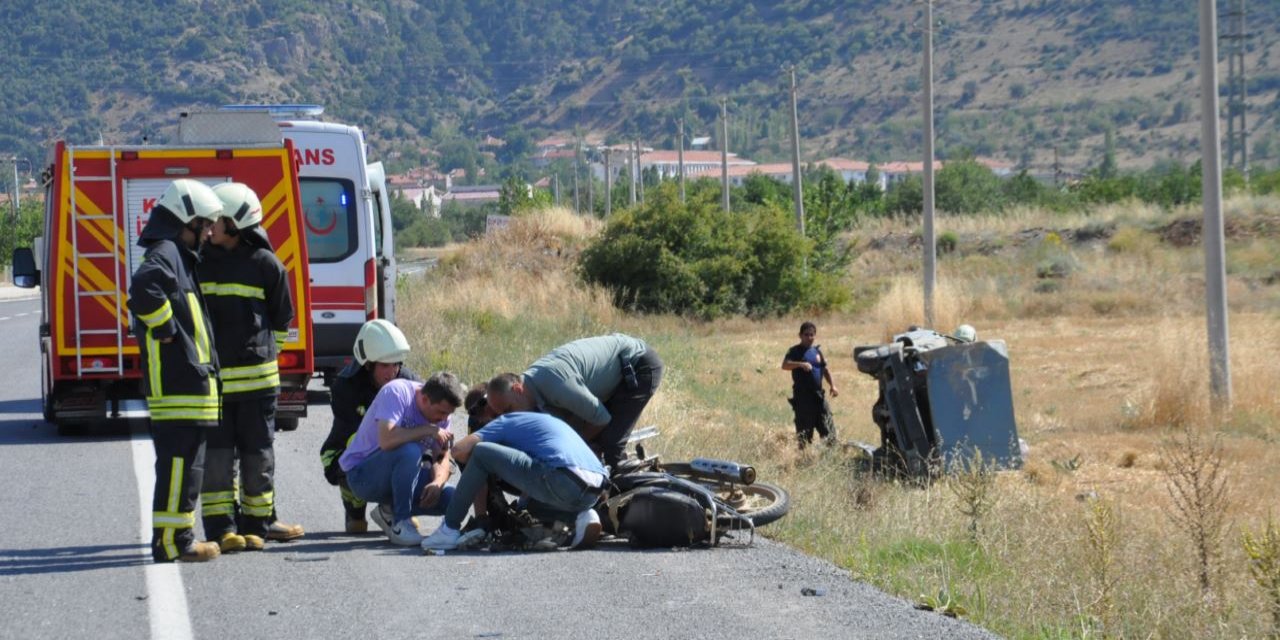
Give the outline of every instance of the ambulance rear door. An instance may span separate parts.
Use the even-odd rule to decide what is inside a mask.
[[[372,194],[368,184],[362,136],[357,128],[314,121],[284,121],[279,123],[284,136],[293,141],[309,252],[316,369],[329,377],[352,358],[352,347],[359,329],[366,320],[376,317],[376,264],[374,248]]]

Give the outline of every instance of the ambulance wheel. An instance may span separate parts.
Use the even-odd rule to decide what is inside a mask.
[[[44,360],[42,366],[42,412],[44,420],[48,423],[54,423],[54,406],[52,388],[50,377],[48,360]]]
[[[275,422],[276,430],[279,431],[284,431],[291,432],[296,430],[299,426],[299,418],[276,418]]]

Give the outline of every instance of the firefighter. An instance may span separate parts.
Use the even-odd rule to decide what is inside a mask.
[[[216,341],[222,391],[221,423],[209,435],[201,499],[205,536],[218,544],[222,552],[263,549],[266,539],[289,540],[303,536],[302,526],[282,524],[274,519],[274,425],[279,386],[278,353],[287,337],[294,311],[285,268],[275,254],[261,223],[264,218],[260,201],[252,189],[241,183],[221,183],[212,188],[222,204],[222,214],[214,223],[198,271]],[[236,462],[238,453],[240,470],[239,496],[237,492]]]
[[[152,520],[153,524],[152,553],[155,562],[204,562],[219,556],[218,544],[196,541],[194,534],[195,509],[202,482],[207,432],[219,423],[219,401],[212,338],[195,269],[199,259],[196,252],[210,225],[222,212],[222,202],[208,186],[193,180],[177,179],[168,186],[152,210],[137,243],[146,250],[141,263],[132,276],[127,305],[133,317],[133,332],[140,344],[140,367],[145,373],[142,383],[150,415],[150,428],[156,457]]]
[[[421,378],[402,363],[411,350],[403,333],[391,321],[376,319],[367,322],[361,327],[353,347],[354,360],[337,374],[331,388],[332,428],[322,447],[320,454],[325,476],[329,483],[339,487],[345,511],[345,532],[350,533],[364,533],[368,531],[366,516],[366,503],[352,493],[347,483],[346,475],[339,465],[338,460],[357,431],[365,413],[379,390],[390,380],[401,379],[421,382]]]

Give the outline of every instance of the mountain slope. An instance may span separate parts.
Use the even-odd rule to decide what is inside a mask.
[[[330,117],[368,127],[375,147],[409,153],[459,137],[474,140],[518,126],[540,132],[593,131],[671,145],[679,117],[692,135],[713,135],[721,96],[729,99],[731,149],[764,160],[787,157],[788,131],[785,65],[797,64],[805,156],[842,155],[883,161],[918,156],[922,6],[916,3],[816,0],[714,2],[710,0],[600,1],[529,0],[511,4],[489,0],[168,0],[164,2],[47,0],[27,6],[0,5],[0,84],[0,151],[41,158],[46,140],[62,136],[78,142],[164,140],[180,112],[226,103],[303,101],[325,103]],[[964,149],[1045,169],[1057,154],[1068,171],[1097,164],[1107,131],[1112,131],[1121,165],[1142,166],[1167,158],[1189,161],[1198,155],[1197,15],[1174,0],[959,0],[938,2],[935,11],[936,116],[941,156]],[[1254,2],[1249,8],[1249,116],[1254,158],[1273,165],[1280,154],[1274,117],[1280,109],[1280,69],[1270,53],[1280,31],[1280,5]]]

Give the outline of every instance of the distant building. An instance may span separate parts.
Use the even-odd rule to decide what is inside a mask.
[[[792,163],[767,163],[769,164],[730,165],[727,171],[728,180],[732,185],[741,186],[750,175],[759,174],[788,184],[792,184],[793,168]],[[811,163],[805,163],[805,166],[826,166],[839,175],[845,183],[855,182],[860,183],[865,181],[871,163],[841,158],[829,158]],[[720,163],[716,162],[714,167],[700,171],[695,177],[719,178],[721,174]]]
[[[641,155],[640,166],[642,170],[656,169],[661,178],[675,177],[679,176],[679,152],[672,150],[653,150]],[[702,151],[688,150],[683,153],[684,170],[686,177],[706,172],[712,169],[719,171],[722,164],[720,151]],[[727,155],[727,163],[730,169],[757,165],[754,161],[740,157],[730,151]]]
[[[501,189],[500,185],[478,185],[474,186],[456,186],[441,196],[441,207],[451,202],[466,206],[481,205],[491,202],[496,202],[500,200]]]
[[[690,148],[694,150],[704,150],[711,144],[712,138],[708,136],[702,136],[700,137],[695,137],[690,140]]]

